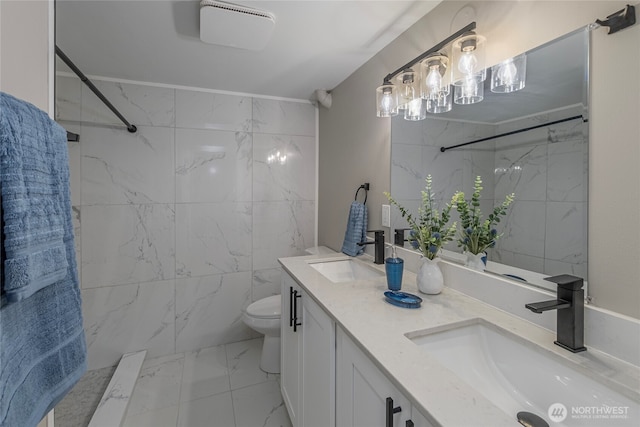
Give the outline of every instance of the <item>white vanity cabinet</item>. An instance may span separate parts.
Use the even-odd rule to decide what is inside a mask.
[[[301,368],[302,343],[300,326],[302,318],[297,319],[297,314],[301,314],[301,309],[298,309],[298,302],[302,297],[302,292],[300,286],[287,274],[283,272],[281,295],[281,311],[282,315],[281,322],[281,392],[293,426],[301,426],[300,413],[301,404],[300,393],[302,381]]]
[[[284,401],[294,427],[335,427],[335,323],[289,275],[284,272],[282,286],[281,371],[281,388]]]
[[[413,408],[410,402],[354,343],[341,328],[337,328],[337,349],[336,376],[337,380],[336,401],[337,427],[432,427],[426,418]]]

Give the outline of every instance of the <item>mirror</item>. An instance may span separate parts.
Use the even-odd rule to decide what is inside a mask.
[[[432,175],[435,198],[444,205],[458,189],[470,198],[475,177],[481,175],[483,182],[481,208],[484,218],[510,193],[515,193],[515,200],[499,225],[498,232],[503,234],[494,248],[488,250],[488,271],[519,276],[528,271],[544,275],[571,274],[587,279],[588,116],[588,67],[589,35],[587,29],[582,29],[527,52],[526,84],[524,89],[510,93],[491,93],[490,88],[490,68],[485,83],[484,101],[470,105],[454,105],[451,111],[437,115],[429,114],[427,119],[415,122],[407,121],[400,115],[392,119],[391,195],[411,212],[417,212],[426,176]],[[394,206],[392,213],[392,229],[405,228],[407,224]],[[486,138],[487,140],[442,152],[441,148]],[[452,241],[444,249],[455,252],[462,252]]]

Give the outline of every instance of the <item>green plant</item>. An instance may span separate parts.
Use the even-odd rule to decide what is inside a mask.
[[[453,240],[456,230],[456,223],[446,226],[450,219],[450,211],[452,207],[448,202],[440,213],[436,206],[434,199],[432,189],[432,179],[430,174],[426,179],[426,183],[425,190],[421,191],[422,197],[422,205],[418,210],[418,217],[416,218],[391,197],[390,193],[386,192],[384,193],[392,204],[398,208],[403,218],[405,218],[411,228],[409,240],[413,247],[421,252],[427,259],[434,259],[443,245]]]
[[[457,240],[458,246],[464,250],[473,254],[477,254],[483,252],[488,248],[494,247],[496,242],[502,235],[497,233],[495,225],[500,222],[500,217],[506,214],[507,209],[514,199],[514,193],[507,195],[501,205],[494,207],[493,212],[483,221],[480,206],[480,194],[483,188],[481,176],[477,176],[474,185],[474,191],[470,201],[466,201],[464,192],[459,191],[455,193],[452,199],[452,204],[456,209],[460,216],[460,221],[462,229]]]

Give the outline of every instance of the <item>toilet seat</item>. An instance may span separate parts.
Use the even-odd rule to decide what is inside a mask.
[[[255,318],[268,319],[276,319],[281,317],[281,295],[274,295],[254,302],[247,307],[246,311],[247,315]]]

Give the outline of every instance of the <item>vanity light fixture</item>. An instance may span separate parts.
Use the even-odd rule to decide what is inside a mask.
[[[443,113],[451,110],[453,102],[460,104],[472,104],[482,101],[486,71],[484,64],[484,56],[485,38],[475,33],[476,23],[472,22],[411,61],[384,77],[382,86],[376,89],[377,117],[391,117],[398,114],[398,110],[402,110],[406,120],[421,120],[426,118],[427,113]],[[451,47],[453,54],[453,61],[445,49]],[[456,85],[455,89],[451,87],[452,82]],[[391,84],[394,77],[396,85]]]
[[[526,72],[526,56],[524,53],[513,58],[509,58],[501,63],[491,67],[491,91],[495,93],[511,93],[523,89],[525,86]]]

